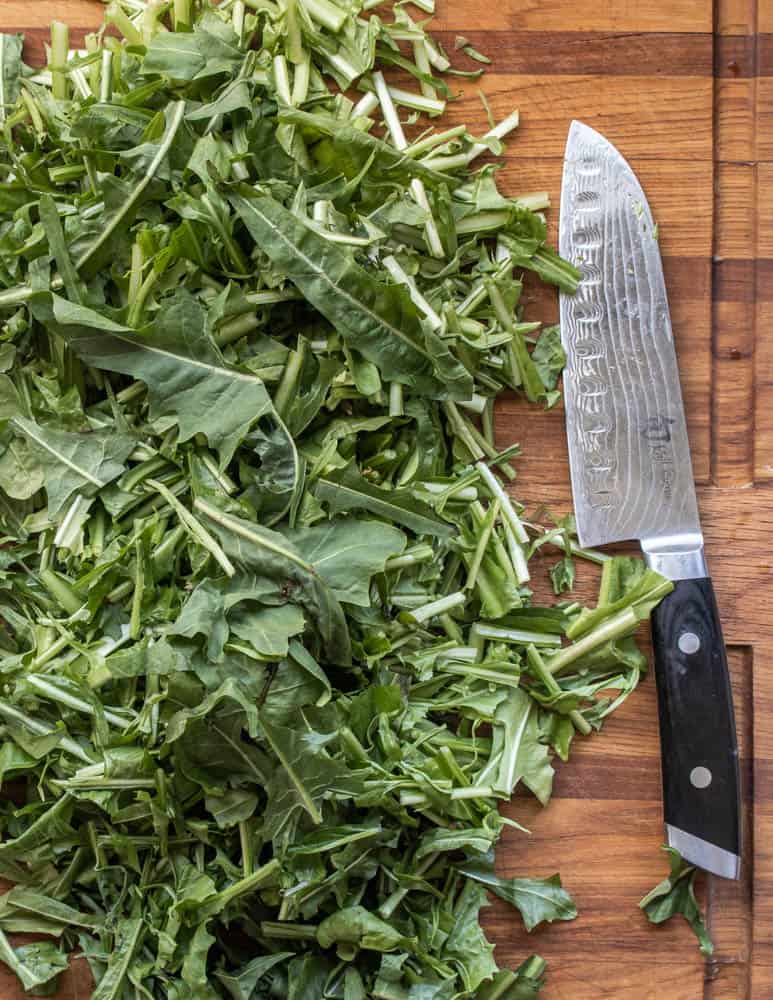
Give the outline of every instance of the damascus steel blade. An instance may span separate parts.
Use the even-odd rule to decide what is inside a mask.
[[[560,253],[580,269],[582,276],[576,296],[561,295],[561,332],[567,359],[564,384],[572,484],[579,540],[585,547],[634,538],[658,548],[681,547],[689,540],[701,541],[684,410],[657,234],[643,190],[627,162],[605,138],[580,122],[572,122],[565,154],[560,216]]]

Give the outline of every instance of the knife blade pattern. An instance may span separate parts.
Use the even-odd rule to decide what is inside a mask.
[[[658,242],[646,199],[631,169],[615,148],[593,130],[575,121],[570,132],[562,187],[560,244],[562,254],[580,268],[582,276],[576,296],[561,296],[561,329],[567,360],[564,383],[573,490],[579,537],[584,545],[592,545],[627,539],[655,538],[700,531],[677,365]]]

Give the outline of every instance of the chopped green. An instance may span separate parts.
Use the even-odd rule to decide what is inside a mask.
[[[605,560],[599,607],[539,607],[530,588],[529,555],[548,542],[565,551],[557,592],[574,582],[573,555],[601,562],[602,555],[580,550],[570,523],[543,532],[508,491],[518,447],[499,451],[493,432],[493,403],[504,390],[553,406],[563,357],[557,331],[524,316],[523,272],[571,292],[579,274],[546,246],[545,192],[502,195],[492,167],[473,165],[519,127],[516,110],[480,138],[464,129],[415,129],[419,113],[440,114],[450,96],[448,56],[401,4],[332,0],[110,0],[103,29],[73,53],[66,26],[55,22],[45,70],[24,66],[20,37],[0,35],[0,540],[0,783],[0,874],[16,886],[0,900],[0,958],[28,991],[50,996],[71,954],[82,954],[92,971],[95,1000],[186,998],[518,998],[538,995],[546,964],[534,955],[513,971],[500,969],[478,918],[490,890],[515,906],[527,926],[575,918],[575,906],[557,876],[505,878],[494,875],[492,853],[505,825],[497,808],[522,787],[547,804],[557,756],[565,760],[574,733],[586,736],[633,691],[646,664],[630,633],[670,585],[632,560]],[[394,65],[413,78],[399,87],[381,71]],[[42,943],[16,945],[13,934],[45,934]]]
[[[663,849],[669,854],[670,871],[667,877],[642,898],[639,905],[651,923],[662,924],[676,915],[681,915],[691,927],[699,943],[701,953],[709,958],[714,953],[714,947],[695,896],[695,882],[698,875],[698,869],[683,860],[676,849],[664,845]]]

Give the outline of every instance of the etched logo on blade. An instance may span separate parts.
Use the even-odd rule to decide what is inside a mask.
[[[615,491],[617,475],[615,451],[610,446],[610,436],[614,428],[609,366],[602,330],[606,310],[601,296],[602,284],[602,162],[590,152],[581,156],[575,176],[571,202],[572,242],[577,251],[573,261],[583,274],[576,294],[567,300],[565,331],[570,345],[567,375],[573,382],[576,419],[573,423],[573,432],[584,455],[582,466],[582,488],[586,504],[595,510],[610,509]]]
[[[659,414],[647,419],[641,429],[641,436],[648,442],[655,470],[658,475],[663,494],[668,499],[672,498],[676,472],[673,451],[671,446],[672,434],[671,429],[676,420],[665,415]]]

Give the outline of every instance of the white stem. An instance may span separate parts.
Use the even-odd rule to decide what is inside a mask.
[[[428,603],[407,613],[412,623],[420,624],[439,615],[447,612],[466,603],[467,597],[464,592],[460,591],[443,597],[437,600]]]
[[[275,56],[273,62],[274,78],[277,95],[286,104],[291,104],[292,102],[288,69],[286,59],[284,55],[280,54]]]
[[[354,106],[351,115],[352,118],[363,117],[369,117],[372,111],[379,107],[379,100],[375,93],[368,91]]]
[[[375,71],[372,76],[376,94],[381,107],[385,122],[393,143],[398,150],[405,150],[408,144],[403,131],[402,125],[397,114],[390,92],[383,75],[380,71]]]
[[[490,147],[485,143],[475,143],[468,151],[452,156],[442,156],[428,157],[422,160],[422,164],[432,169],[446,171],[467,165],[480,155],[488,151]],[[517,110],[485,134],[484,138],[502,140],[519,125],[519,113]]]
[[[495,498],[500,500],[502,516],[507,520],[517,540],[523,544],[527,544],[529,539],[525,528],[513,507],[511,499],[486,463],[482,461],[477,461],[476,466],[482,478]]]
[[[428,76],[432,76],[432,69],[429,60],[426,46],[423,39],[413,43],[414,61],[419,72]],[[419,83],[423,94],[426,98],[433,98],[435,95],[435,91],[431,84],[423,80]]]
[[[398,88],[389,86],[388,90],[391,97],[397,104],[430,114],[440,114],[445,110],[446,102],[433,97],[429,97],[411,92]]]
[[[411,298],[414,303],[430,322],[435,330],[443,327],[443,320],[427,301],[419,290],[413,278],[406,273],[395,258],[391,255],[383,259],[382,263],[393,279],[398,283],[407,287]]]
[[[515,572],[517,584],[522,585],[526,583],[530,580],[530,574],[525,553],[521,545],[516,538],[509,523],[510,522],[504,521],[504,527],[507,545],[508,553]]]

